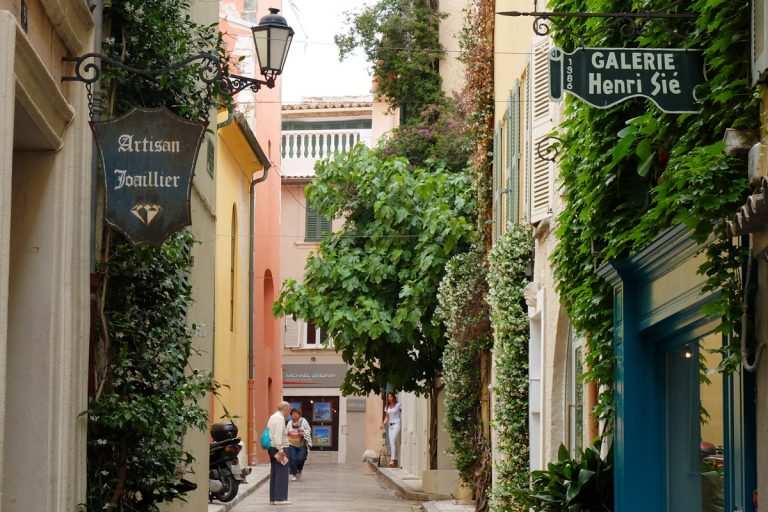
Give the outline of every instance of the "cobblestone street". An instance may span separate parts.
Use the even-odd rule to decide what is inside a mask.
[[[296,512],[413,512],[422,510],[421,502],[404,500],[398,497],[393,490],[387,488],[378,480],[376,475],[365,463],[355,464],[309,464],[305,467],[302,481],[290,482],[289,495],[292,506],[276,507],[269,504],[269,485],[266,481],[251,495],[231,510],[234,512],[254,512],[284,510]]]

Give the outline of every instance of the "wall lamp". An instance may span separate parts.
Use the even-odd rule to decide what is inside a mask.
[[[270,13],[262,17],[258,25],[252,28],[252,35],[261,73],[264,80],[235,74],[224,75],[229,63],[221,56],[206,52],[202,52],[163,68],[154,70],[144,70],[128,66],[110,57],[97,53],[88,53],[78,57],[64,57],[62,61],[75,63],[73,76],[64,76],[61,81],[80,81],[89,86],[101,78],[101,66],[93,61],[107,64],[141,76],[153,77],[162,75],[200,60],[199,79],[209,87],[218,82],[231,96],[247,88],[256,93],[263,85],[272,89],[275,85],[276,77],[282,73],[294,34],[293,30],[276,8],[269,8]]]

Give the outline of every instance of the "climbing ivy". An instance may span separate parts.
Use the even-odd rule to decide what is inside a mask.
[[[527,510],[515,496],[515,489],[527,487],[529,476],[528,405],[528,358],[529,324],[523,293],[528,282],[526,271],[532,261],[533,241],[529,228],[516,224],[509,226],[508,232],[498,239],[489,255],[488,283],[490,288],[488,299],[491,309],[491,321],[495,335],[493,353],[496,372],[496,384],[494,388],[494,424],[498,433],[497,450],[499,454],[495,466],[497,478],[492,490],[491,510],[502,512]]]
[[[472,251],[455,256],[446,264],[445,273],[438,290],[439,306],[435,314],[445,325],[448,340],[442,358],[446,413],[445,425],[451,437],[451,452],[454,456],[454,463],[465,485],[471,487],[475,496],[478,510],[485,510],[486,492],[490,477],[490,453],[488,440],[484,438],[481,402],[484,396],[481,355],[491,347],[493,340],[489,319],[489,308],[484,298],[488,288],[482,250],[476,245]]]
[[[190,275],[194,237],[187,229],[174,235],[160,247],[134,246],[117,232],[105,226],[98,269],[97,338],[92,346],[93,388],[88,405],[87,502],[81,506],[88,510],[157,511],[160,502],[182,499],[187,489],[179,485],[180,475],[189,470],[194,458],[182,445],[188,429],[207,429],[208,412],[198,404],[212,386],[210,375],[188,367],[193,352],[191,332],[186,315],[192,301]],[[132,67],[147,70],[159,69],[202,51],[224,55],[222,40],[216,26],[195,24],[189,14],[190,3],[182,0],[115,0],[105,7],[106,34],[103,51],[109,56]],[[196,121],[206,120],[212,108],[231,105],[231,99],[215,84],[212,96],[198,81],[198,65],[194,64],[154,78],[146,78],[106,65],[102,77],[103,94],[94,99],[103,119],[114,118],[136,107],[166,106],[181,117]]]
[[[486,252],[490,249],[492,228],[492,180],[493,158],[492,150],[494,107],[494,65],[493,38],[495,14],[495,4],[493,0],[470,0],[466,6],[464,23],[459,39],[461,51],[460,60],[464,65],[466,82],[460,97],[464,119],[470,139],[469,145],[471,149],[469,165],[474,177],[473,184],[478,203],[478,230]]]
[[[555,42],[568,51],[577,45],[609,47],[686,47],[702,49],[706,60],[707,81],[696,90],[701,106],[701,114],[666,114],[644,98],[631,99],[612,108],[599,110],[569,97],[558,136],[562,139],[560,169],[561,190],[567,205],[558,219],[558,246],[552,258],[560,296],[576,329],[587,334],[587,380],[597,381],[603,388],[596,413],[605,420],[612,417],[613,354],[611,289],[594,271],[606,261],[623,258],[645,246],[664,229],[681,222],[690,228],[697,243],[707,242],[706,261],[698,271],[706,276],[707,289],[723,291],[707,312],[723,319],[720,330],[728,334],[739,315],[739,279],[740,251],[731,245],[723,222],[744,200],[747,189],[744,161],[725,155],[721,141],[727,127],[755,132],[759,118],[757,98],[747,82],[749,55],[749,3],[724,0],[696,0],[675,5],[663,0],[633,1],[632,10],[686,12],[698,15],[695,21],[671,21],[649,25],[645,33],[630,40],[619,28],[599,30],[604,20],[571,21],[568,28],[583,33],[597,28],[597,34],[585,41],[577,41],[565,32],[555,32]],[[553,11],[582,12],[615,12],[626,10],[626,2],[615,0],[555,0],[549,5]],[[731,350],[723,368],[733,368],[739,351]],[[682,41],[673,34],[683,35]]]

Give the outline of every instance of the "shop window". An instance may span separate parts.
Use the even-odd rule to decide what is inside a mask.
[[[338,451],[339,425],[339,396],[287,396],[283,399],[292,405],[290,407],[300,409],[304,418],[308,421],[312,430],[313,447],[311,451]]]

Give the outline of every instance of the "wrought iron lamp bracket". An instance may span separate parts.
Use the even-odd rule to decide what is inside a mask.
[[[151,78],[166,74],[199,61],[198,77],[211,94],[212,85],[219,83],[226,92],[232,95],[249,88],[254,93],[264,86],[271,88],[275,86],[275,74],[267,74],[265,80],[237,75],[225,75],[225,71],[228,64],[227,60],[212,53],[202,52],[186,58],[178,62],[162,68],[149,70],[134,68],[105,55],[97,53],[88,53],[78,57],[64,57],[63,62],[75,62],[73,75],[63,77],[61,81],[77,81],[85,83],[88,87],[100,80],[102,73],[102,68],[105,64],[134,74]]]
[[[658,20],[691,20],[696,19],[698,15],[687,13],[655,12],[627,12],[609,13],[573,12],[505,11],[496,13],[503,16],[520,17],[534,17],[533,29],[536,34],[542,36],[548,35],[554,25],[561,32],[566,33],[575,38],[584,41],[613,27],[618,27],[622,37],[628,37],[642,35],[649,21]],[[600,18],[609,20],[597,30],[583,34],[576,33],[565,25],[564,21],[571,19],[588,19],[590,18]],[[685,35],[678,33],[662,23],[657,25],[663,30],[678,38],[685,39]],[[666,9],[680,3],[679,0],[667,6]]]

